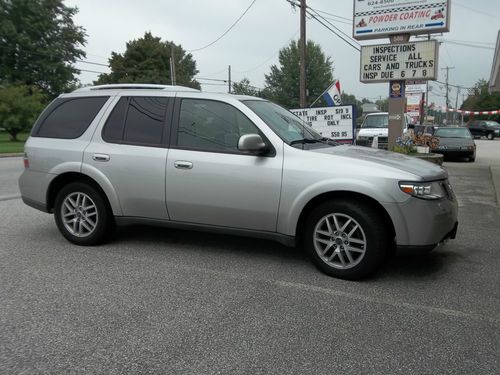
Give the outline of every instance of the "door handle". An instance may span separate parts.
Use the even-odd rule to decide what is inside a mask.
[[[175,168],[180,169],[192,169],[193,167],[193,163],[188,161],[182,161],[178,160],[180,161],[175,161],[174,164]]]
[[[105,162],[110,160],[110,156],[106,154],[105,154],[95,153],[97,154],[93,154],[92,159],[96,161],[98,161]]]

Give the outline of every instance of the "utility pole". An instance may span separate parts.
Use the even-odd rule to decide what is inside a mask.
[[[300,53],[300,89],[300,108],[306,108],[306,0],[300,0],[300,41],[299,45]]]
[[[229,64],[228,69],[228,93],[231,94],[232,92],[232,90],[231,85],[232,87],[231,78],[231,67]]]
[[[449,125],[449,110],[448,112],[449,106],[449,71],[450,69],[454,69],[454,67],[450,67],[448,66],[444,68],[441,68],[441,70],[446,70],[446,125]]]
[[[454,118],[456,118],[456,122],[458,123],[458,119],[459,115],[458,110],[458,99],[461,88],[460,86],[457,86],[456,100],[455,104],[455,108],[456,112],[454,113]],[[463,122],[463,114],[462,116],[462,124]],[[455,114],[456,113],[456,116]]]

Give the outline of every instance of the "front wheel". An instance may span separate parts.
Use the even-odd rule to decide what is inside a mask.
[[[389,245],[388,228],[384,225],[385,221],[376,209],[368,204],[340,201],[330,201],[322,204],[312,211],[307,220],[304,241],[305,248],[315,265],[326,274],[339,278],[355,280],[368,276],[378,268],[384,259]]]
[[[113,218],[104,197],[93,187],[87,184],[79,182],[67,184],[61,189],[56,198],[54,208],[54,213],[56,224],[59,230],[67,240],[75,244],[87,246],[92,245],[96,245],[105,241],[111,232],[113,227]]]
[[[487,134],[487,138],[488,140],[492,140],[494,139],[494,135],[492,132]]]

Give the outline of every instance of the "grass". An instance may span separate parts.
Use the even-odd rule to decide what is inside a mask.
[[[22,153],[24,149],[24,144],[30,133],[22,133],[18,134],[19,141],[16,142],[10,141],[10,135],[6,132],[0,130],[0,153]]]

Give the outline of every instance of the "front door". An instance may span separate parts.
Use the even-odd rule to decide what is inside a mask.
[[[167,205],[171,220],[182,222],[275,232],[281,187],[282,163],[282,146],[275,147],[266,157],[242,153],[237,148],[239,136],[246,134],[262,134],[257,127],[240,111],[232,105],[220,101],[191,98],[177,99],[178,121],[174,118],[174,131],[172,135],[172,145],[167,158],[166,177],[166,193]]]

